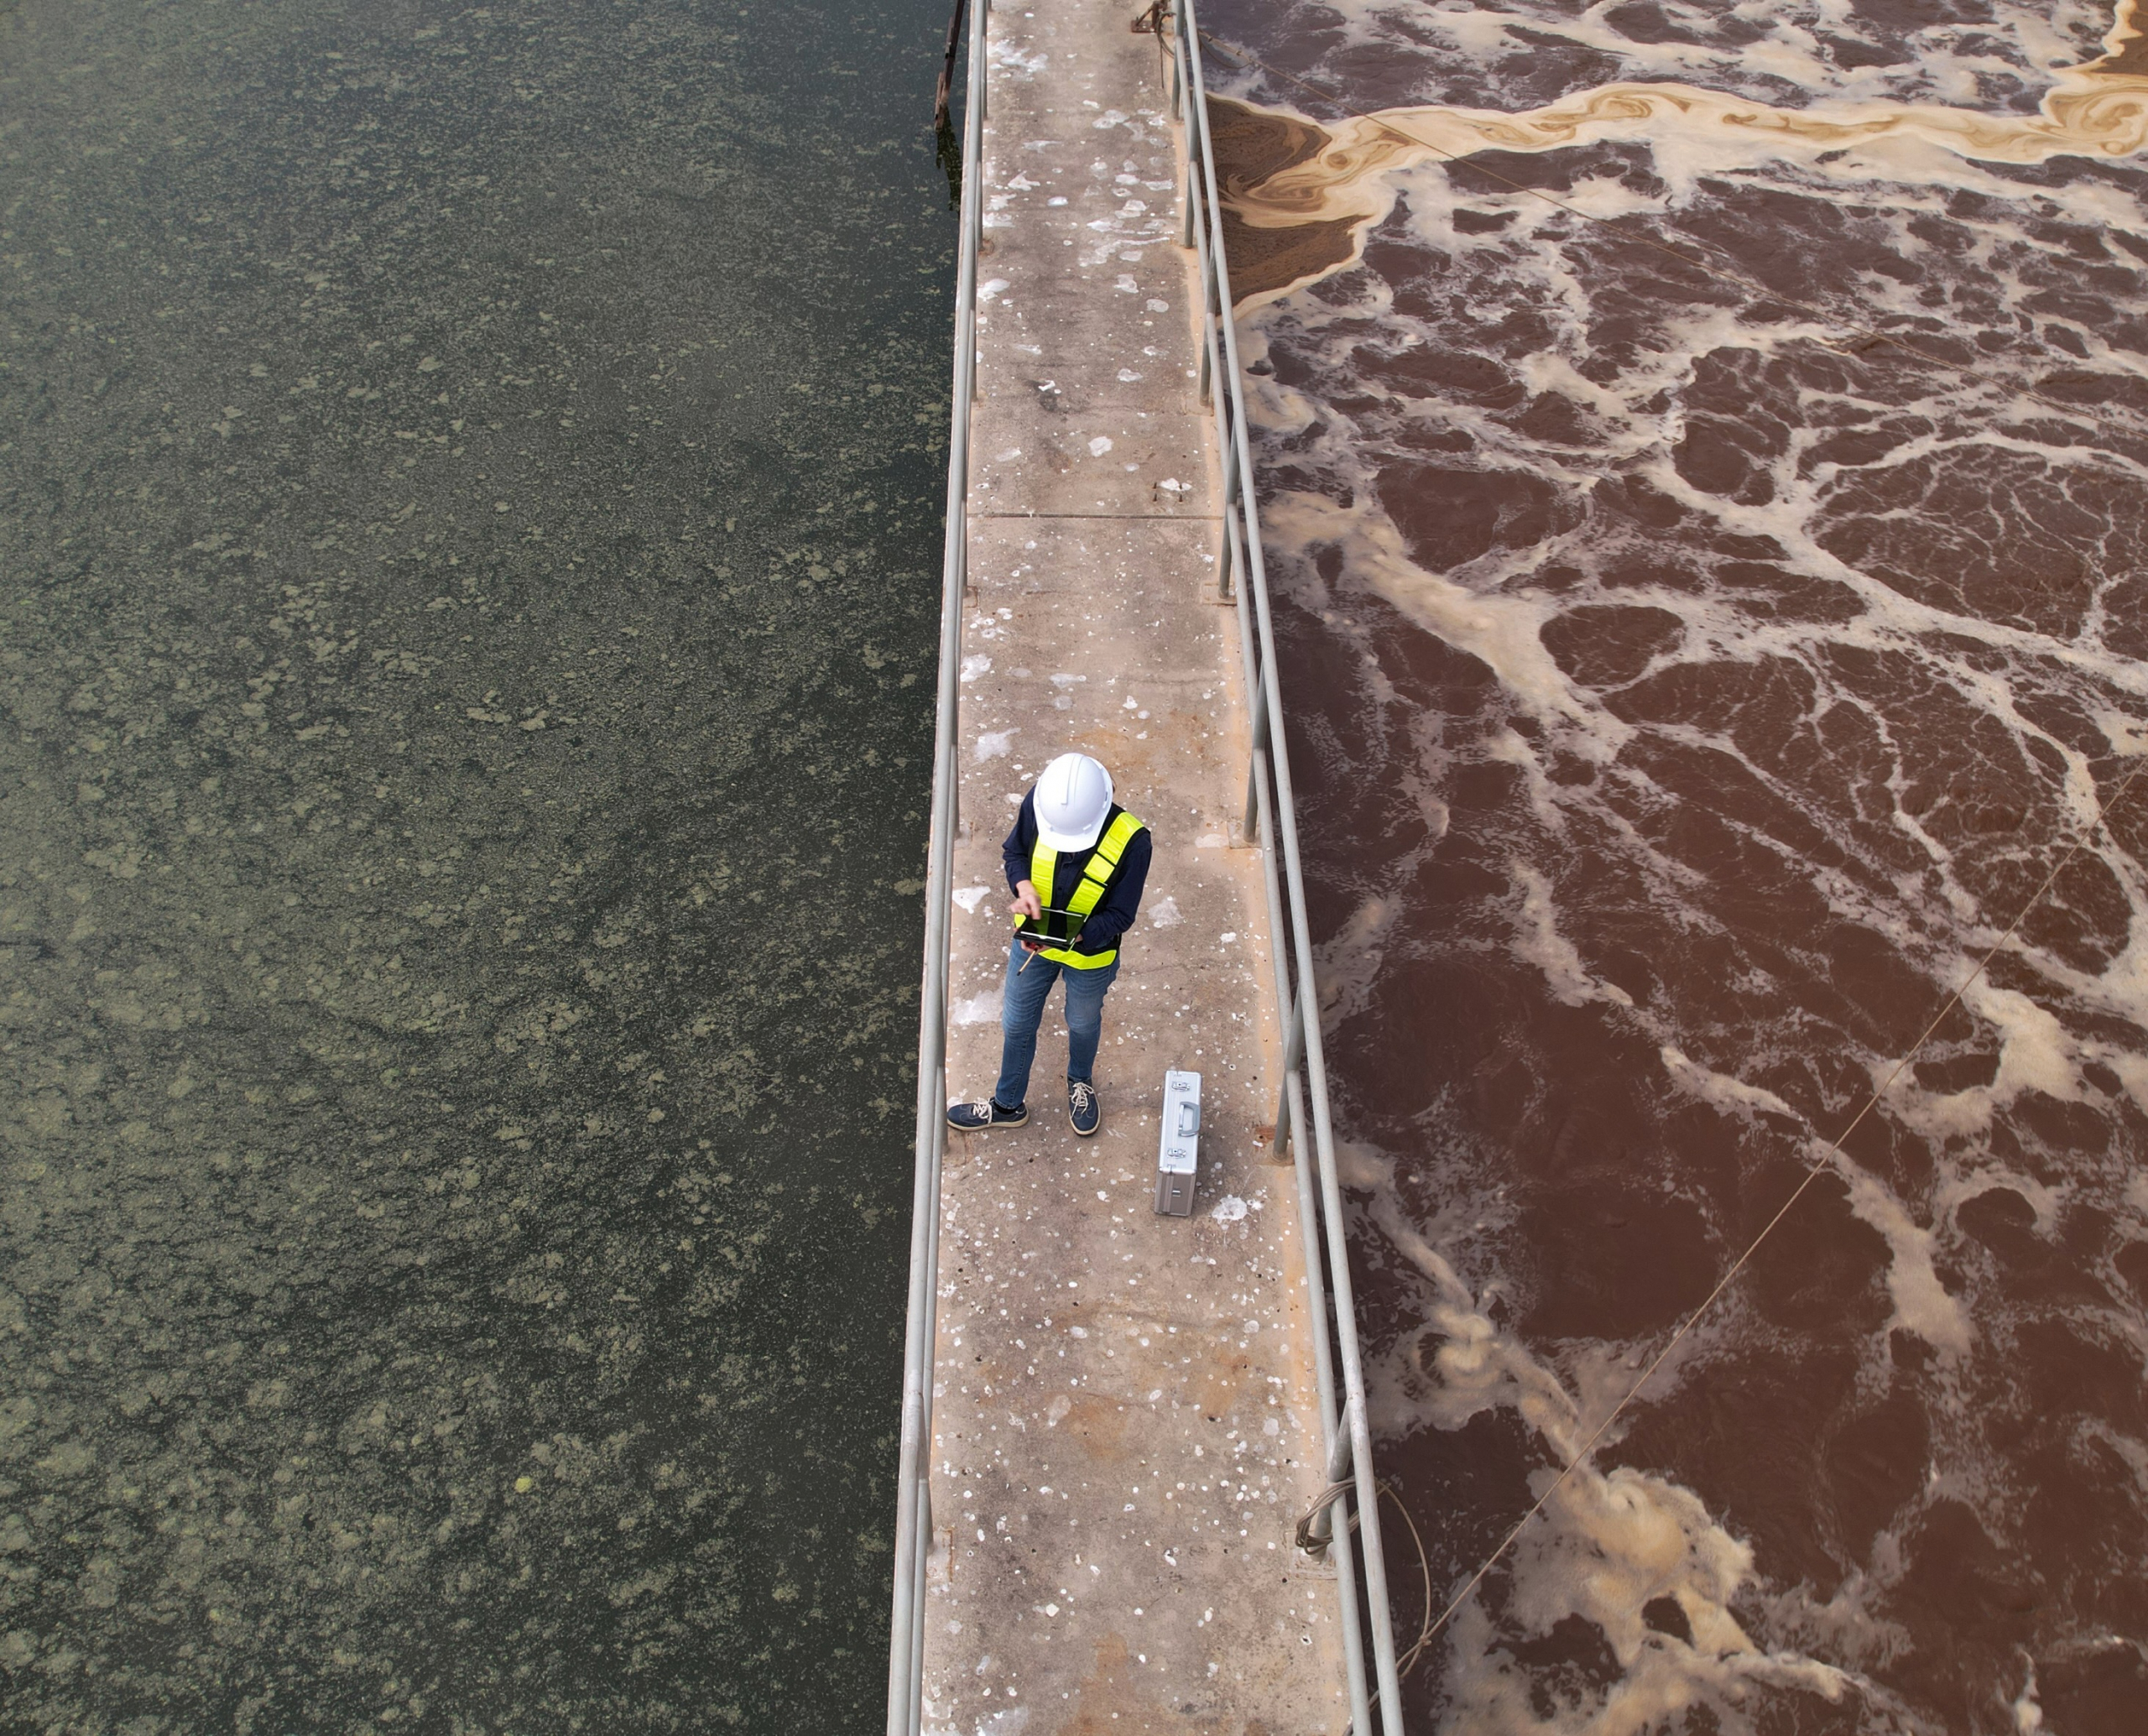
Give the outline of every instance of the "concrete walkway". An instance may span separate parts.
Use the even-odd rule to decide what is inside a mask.
[[[1292,1548],[1292,1525],[1320,1487],[1310,1348],[1290,1171],[1264,1162],[1277,1060],[1258,857],[1229,842],[1244,789],[1247,737],[1233,613],[1213,600],[1217,526],[1211,419],[1197,396],[1192,257],[1177,246],[1181,167],[1156,39],[1131,33],[1132,0],[993,12],[968,629],[962,692],[964,837],[957,851],[949,1077],[961,1095],[987,1095],[998,1067],[998,1007],[1010,923],[998,851],[1024,787],[1052,755],[1077,748],[1112,768],[1121,800],[1153,826],[1156,855],[1141,918],[1124,943],[1097,1069],[1105,1127],[1086,1142],[1067,1127],[1058,995],[1047,1014],[1025,1129],[951,1139],[945,1173],[925,1671],[926,1728],[961,1736],[1158,1732],[1280,1736],[1339,1732],[1347,1722],[1332,1575]],[[1194,1068],[1205,1082],[1201,1176],[1191,1220],[1152,1213],[1162,1073]]]

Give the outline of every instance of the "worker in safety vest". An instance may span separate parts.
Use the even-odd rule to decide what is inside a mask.
[[[1023,1124],[1027,1119],[1026,1092],[1044,1007],[1053,984],[1065,977],[1070,1123],[1077,1135],[1092,1136],[1101,1125],[1101,1108],[1092,1077],[1104,996],[1118,972],[1120,938],[1137,914],[1153,851],[1148,826],[1113,803],[1112,779],[1102,764],[1085,755],[1067,753],[1051,761],[1024,797],[1002,851],[1019,929],[1010,946],[1004,998],[1002,1069],[990,1098],[950,1106],[947,1123],[965,1132]]]

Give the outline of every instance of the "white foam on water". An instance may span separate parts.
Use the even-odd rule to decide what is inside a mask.
[[[1775,1093],[1694,1062],[1676,1046],[1666,1043],[1659,1051],[1667,1073],[1681,1090],[1718,1108],[1741,1114],[1759,1111],[1801,1121],[1796,1111]]]
[[[1535,868],[1518,860],[1509,863],[1509,871],[1520,896],[1515,946],[1515,954],[1542,973],[1554,997],[1566,1005],[1577,1007],[1598,999],[1630,1009],[1634,1000],[1624,989],[1599,979],[1587,970],[1577,947],[1559,931],[1549,880]]]
[[[1885,1382],[1895,1332],[1936,1352],[1930,1488],[1994,1515],[2023,1500],[1981,1415],[2013,1390],[2015,1313],[1958,1214],[1999,1187],[2020,1195],[2047,1237],[2084,1204],[2148,1230],[2148,1186],[2123,1164],[2034,1129],[2062,1111],[2117,1125],[2109,1081],[2148,1110],[2148,888],[2105,822],[2117,757],[2148,752],[2148,666],[2124,640],[2142,605],[2124,588],[2148,522],[2107,504],[2148,493],[2148,441],[2124,404],[2072,412],[2039,397],[2066,368],[2137,382],[2143,363],[2117,321],[2048,306],[2082,274],[2135,268],[2115,242],[2092,264],[2065,237],[2097,230],[2148,244],[2148,81],[2090,72],[2091,9],[2001,4],[1973,50],[1937,26],[1899,63],[1845,69],[1822,39],[1865,29],[1848,8],[1768,13],[1763,41],[1634,44],[1599,6],[1581,15],[1522,0],[1498,12],[1410,10],[1410,31],[1437,35],[1486,103],[1414,105],[1330,123],[1327,148],[1238,199],[1254,227],[1342,218],[1427,262],[1411,296],[1382,268],[1267,297],[1241,317],[1272,583],[1369,664],[1394,617],[1483,666],[1499,692],[1480,718],[1414,721],[1376,663],[1348,694],[1369,737],[1408,738],[1387,779],[1398,842],[1384,872],[1343,883],[1343,922],[1319,958],[1330,1026],[1374,1011],[1398,962],[1482,951],[1491,937],[1429,935],[1408,894],[1423,863],[1459,842],[1496,875],[1509,980],[1645,1040],[1663,1069],[1644,1085],[1833,1165],[1853,1214],[1885,1243],[1884,1320],[1857,1345],[1860,1380]],[[1442,1658],[1443,1716],[1457,1728],[1641,1732],[1708,1704],[1723,1730],[1747,1730],[1763,1690],[1859,1695],[1870,1715],[1924,1727],[1883,1679],[1911,1641],[1890,1603],[1911,1559],[1906,1519],[1828,1592],[1770,1582],[1735,1528],[1671,1477],[1583,1464],[1516,1545],[1502,1621],[1471,1600]],[[1605,1340],[1536,1353],[1504,1320],[1497,1275],[1473,1294],[1453,1254],[1499,1214],[1494,1155],[1438,1147],[1400,1155],[1351,1139],[1352,1186],[1414,1291],[1404,1331],[1367,1369],[1377,1428],[1389,1437],[1509,1410],[1566,1463],[1631,1384],[1636,1348]],[[1817,927],[1853,938],[1791,962],[1859,1004],[1859,949],[1897,962],[1887,993],[1962,1007],[1920,1061],[1984,1057],[1966,1086],[1897,1067],[1914,1034],[1801,1009],[1791,1019],[1757,964],[1723,987],[1735,1013],[1687,1023],[1675,994],[1635,998],[1598,968],[1603,907],[1730,950],[1710,872],[1654,821],[1681,805],[1661,755],[1746,785],[1739,847],[1793,867]],[[1582,175],[1559,201],[1633,231],[1751,195],[1836,212],[1864,257],[1918,261],[1916,280],[1859,265],[1822,306],[1765,311],[1739,288],[1655,304],[1604,272],[1588,222],[1525,192],[1469,190],[1396,127],[1462,156],[1616,143],[1649,173]],[[2072,603],[2062,571],[2042,597],[1986,607],[1943,566],[1904,581],[1886,540],[1906,515],[1957,538],[1962,570],[2036,527],[2111,512],[2106,548]],[[1604,509],[1606,491],[1634,481],[1830,604],[1754,607],[1751,593],[1682,569],[1647,526]],[[1486,495],[1545,502],[1540,524],[1494,530],[1457,559],[1420,558],[1405,521],[1414,471],[1492,475]],[[1505,1644],[1577,1613],[1601,1628],[1622,1671],[1603,1694],[1544,1713]],[[1884,326],[1922,341],[2001,326],[2031,306],[2073,336],[1993,348],[1974,368],[1817,369]],[[1876,1113],[1929,1158],[1928,1175],[1827,1154],[1855,1099],[1810,1125],[1808,1054],[1848,1066],[1833,1092],[1890,1087]],[[1515,20],[1616,56],[1614,83],[1495,107]],[[1581,679],[1545,634],[1646,607],[1676,626],[1617,679]],[[1691,675],[1778,680],[1786,722],[1756,729],[1735,703],[1655,717],[1634,696]],[[1645,1409],[1732,1353],[1766,1354],[1764,1324],[1734,1294],[1644,1395]],[[1564,433],[1537,432],[1495,393],[1410,378],[1411,355],[1488,359],[1523,396],[1572,406]],[[1444,793],[1462,769],[1515,777],[1511,835],[1452,837]],[[1421,51],[1374,0],[1342,0],[1329,58],[1383,50],[1401,69]],[[2072,841],[2083,847],[2041,921],[2007,926]],[[1648,1628],[1640,1608],[1665,1595],[1687,1614],[1691,1645]],[[1740,487],[1695,480],[1709,446],[1744,453]],[[1220,71],[1219,87],[1296,101],[1277,82]],[[1837,755],[1853,805],[1811,769]],[[1880,450],[1843,453],[1844,430],[1885,435]],[[2020,83],[2010,107],[1988,94],[2001,71]],[[1978,523],[1978,500],[2016,514]]]
[[[1530,1632],[1544,1632],[1568,1615],[1581,1615],[1600,1629],[1623,1672],[1584,1718],[1544,1717],[1532,1681],[1512,1664],[1481,1604],[1470,1603],[1454,1619],[1455,1651],[1471,1661],[1450,1681],[1454,1728],[1505,1732],[1568,1728],[1633,1736],[1662,1727],[1701,1702],[1737,1707],[1762,1686],[1802,1689],[1838,1702],[1853,1678],[1822,1663],[1759,1649],[1728,1609],[1752,1573],[1751,1551],[1715,1524],[1691,1493],[1622,1467],[1608,1474],[1572,1477],[1551,1496],[1543,1522],[1524,1534],[1513,1550],[1513,1617]],[[1661,1597],[1675,1600],[1692,1632],[1690,1644],[1659,1634],[1643,1620],[1642,1608]]]
[[[1498,1327],[1420,1228],[1410,1219],[1390,1190],[1374,1194],[1370,1208],[1378,1227],[1424,1282],[1421,1330],[1367,1368],[1369,1415],[1381,1433],[1397,1432],[1421,1421],[1447,1431],[1458,1430],[1483,1410],[1511,1408],[1565,1456],[1572,1456],[1586,1436],[1578,1408],[1555,1374],[1531,1355],[1518,1339]],[[1429,1365],[1420,1359],[1424,1345],[1436,1346]]]
[[[1390,1191],[1395,1181],[1395,1165],[1391,1156],[1367,1142],[1339,1138],[1332,1143],[1338,1180],[1343,1187],[1361,1190]]]
[[[1331,1023],[1353,1015],[1367,1005],[1386,952],[1384,940],[1400,912],[1394,900],[1374,897],[1360,904],[1336,934],[1316,954],[1316,977],[1323,1019]]]
[[[2031,1661],[2025,1666],[2025,1678],[2021,1690],[2010,1706],[2016,1736],[2032,1736],[2042,1728],[2044,1721],[2043,1712],[2037,1697],[2037,1685],[2034,1662]]]
[[[1895,1118],[1936,1140],[1963,1138],[1987,1131],[1996,1112],[2014,1103],[2025,1090],[2063,1100],[2078,1100],[2082,1093],[2078,1067],[2087,1047],[2070,1036],[2056,1016],[2020,992],[1994,988],[1987,977],[1979,976],[1963,991],[1963,1004],[1990,1029],[2001,1043],[1997,1072],[1992,1082],[1942,1095],[1920,1090],[1905,1076],[1887,1097],[1889,1113]],[[1895,1062],[1874,1057],[1870,1064],[1876,1087],[1894,1071]]]
[[[1936,1241],[1932,1231],[1915,1221],[1895,1196],[1873,1176],[1839,1157],[1835,1166],[1848,1185],[1849,1205],[1854,1215],[1879,1232],[1888,1245],[1890,1259],[1885,1281],[1894,1308],[1887,1326],[1911,1332],[1947,1358],[1967,1355],[1976,1336],[1966,1308],[1938,1277],[1934,1263]]]
[[[1624,1674],[1585,1728],[1637,1733],[1717,1689],[1735,1701],[1747,1683],[1774,1682],[1838,1695],[1844,1678],[1831,1667],[1758,1648],[1729,1608],[1752,1577],[1751,1550],[1713,1519],[1697,1495],[1668,1479],[1624,1466],[1603,1472],[1592,1461],[1577,1467],[1509,1552],[1508,1614],[1529,1632],[1546,1633],[1567,1616],[1582,1615],[1602,1629]],[[1410,1423],[1453,1431],[1487,1409],[1515,1409],[1563,1462],[1570,1461],[1636,1379],[1635,1359],[1598,1360],[1584,1374],[1585,1394],[1572,1393],[1555,1372],[1492,1322],[1389,1191],[1374,1195],[1373,1210],[1380,1229],[1426,1283],[1425,1324],[1415,1337],[1367,1368],[1370,1416],[1383,1434]],[[1545,1729],[1525,1679],[1515,1670],[1479,1603],[1468,1603],[1455,1616],[1449,1686],[1457,1728],[1520,1732]],[[1693,1633],[1691,1645],[1670,1639],[1647,1625],[1644,1608],[1660,1597],[1676,1600]],[[1535,1473],[1530,1492],[1541,1498],[1553,1473]],[[1675,1368],[1657,1377],[1666,1392],[1677,1379]],[[1437,1345],[1428,1363],[1419,1362],[1421,1345]]]
[[[1281,495],[1263,512],[1263,531],[1279,546],[1307,557],[1328,546],[1337,550],[1354,579],[1378,592],[1420,626],[1483,659],[1541,718],[1583,721],[1591,711],[1543,645],[1539,631],[1554,611],[1536,600],[1486,595],[1422,569],[1406,556],[1400,534],[1384,514],[1362,507],[1347,507],[1324,497],[1293,493]],[[1619,733],[1605,721],[1604,736],[1615,742]]]
[[[1687,195],[1702,178],[1788,161],[1844,179],[1959,185],[1974,177],[1960,164],[1981,161],[2034,164],[2061,154],[2125,158],[2148,143],[2148,77],[2098,70],[2095,61],[2057,68],[2036,112],[2020,114],[1877,94],[1878,80],[1846,80],[1810,54],[1775,60],[1772,79],[1790,78],[1807,101],[1772,104],[1753,95],[1770,52],[1743,44],[1735,60],[1713,55],[1705,69],[1722,81],[1713,88],[1681,81],[1692,57],[1616,35],[1604,46],[1650,79],[1620,81],[1574,92],[1529,111],[1422,104],[1325,121],[1328,141],[1319,151],[1233,198],[1238,216],[1253,227],[1289,227],[1311,221],[1374,220],[1385,215],[1393,194],[1392,171],[1429,157],[1449,160],[1485,150],[1542,152],[1607,140],[1643,140],[1652,145],[1655,171]],[[1468,34],[1504,31],[1505,19],[1487,12]],[[1561,18],[1560,34],[1586,42],[1591,32]],[[1973,100],[1977,87],[1971,79],[1956,94]],[[1453,14],[1441,14],[1438,27],[1454,32]],[[2036,34],[2031,14],[2015,20]],[[1994,190],[2007,184],[1981,177]]]

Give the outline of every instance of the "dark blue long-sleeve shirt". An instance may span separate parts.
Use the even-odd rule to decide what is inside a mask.
[[[1071,949],[1085,954],[1110,951],[1137,915],[1152,856],[1151,836],[1145,826],[1128,843],[1099,904],[1087,917]],[[1014,825],[1003,844],[1003,858],[1009,891],[1016,891],[1019,882],[1030,878],[1031,854],[1038,837],[1034,786],[1024,794]],[[1051,888],[1038,886],[1039,895],[1047,907],[1064,910],[1073,895],[1092,852],[1060,852],[1056,858]],[[1114,805],[1106,824],[1121,811]]]

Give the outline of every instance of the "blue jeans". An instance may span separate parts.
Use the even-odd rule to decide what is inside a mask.
[[[1011,942],[1004,997],[1002,1072],[992,1096],[1003,1108],[1014,1109],[1024,1105],[1044,1009],[1052,986],[1063,974],[1066,981],[1064,1014],[1069,1033],[1068,1082],[1090,1082],[1100,1039],[1103,1002],[1119,969],[1118,961],[1095,969],[1069,968],[1040,956],[1025,953],[1018,940]]]

